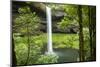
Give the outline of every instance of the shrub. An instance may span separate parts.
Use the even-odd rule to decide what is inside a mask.
[[[58,56],[53,54],[54,55],[49,54],[47,55],[41,55],[39,59],[37,60],[36,64],[44,64],[53,63],[57,63],[58,61]]]

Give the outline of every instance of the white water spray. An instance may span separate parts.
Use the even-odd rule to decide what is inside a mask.
[[[50,9],[47,5],[46,7],[46,11],[47,23],[47,32],[48,36],[47,34],[48,39],[47,50],[47,54],[53,54],[52,39],[52,25],[51,12],[51,7]]]

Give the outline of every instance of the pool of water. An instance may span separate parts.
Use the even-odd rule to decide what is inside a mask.
[[[60,63],[67,62],[75,62],[79,61],[78,58],[79,58],[79,54],[78,50],[70,48],[61,48],[59,49],[54,49],[54,53],[58,56],[59,56],[58,62]]]

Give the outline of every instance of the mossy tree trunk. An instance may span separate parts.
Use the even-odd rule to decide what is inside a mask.
[[[84,42],[83,31],[82,18],[82,6],[80,4],[78,7],[77,13],[78,11],[78,15],[79,21],[78,19],[79,25],[79,55],[80,61],[84,61],[85,57],[84,59]]]
[[[89,11],[88,9],[89,19],[89,29],[90,43],[90,49],[91,55],[90,60],[96,60],[96,7],[90,6],[88,7]]]

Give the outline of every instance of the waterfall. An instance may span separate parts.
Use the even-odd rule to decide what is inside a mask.
[[[48,39],[47,50],[47,54],[53,54],[52,39],[52,25],[51,12],[51,7],[50,9],[47,5],[46,7],[46,12],[47,24],[47,35]]]

